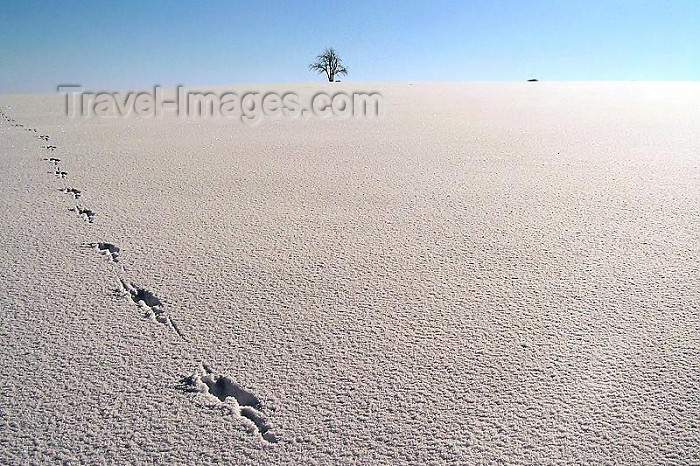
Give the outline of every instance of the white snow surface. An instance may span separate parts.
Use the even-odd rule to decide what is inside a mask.
[[[389,107],[381,119],[267,118],[254,127],[227,118],[66,118],[60,95],[0,95],[0,171],[0,464],[609,464],[700,464],[700,83],[352,83],[328,84],[263,87],[309,94],[318,90],[380,91]]]

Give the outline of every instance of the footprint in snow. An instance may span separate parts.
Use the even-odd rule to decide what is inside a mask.
[[[133,302],[146,311],[145,316],[149,317],[158,323],[172,328],[183,340],[188,341],[180,330],[176,323],[167,314],[163,303],[155,294],[148,290],[133,283],[130,283],[120,278],[119,279],[121,286],[120,294],[128,296]]]
[[[205,364],[200,371],[181,380],[178,386],[181,391],[206,393],[219,400],[219,402],[230,406],[241,418],[245,419],[252,431],[257,433],[266,443],[277,443],[279,438],[271,431],[272,427],[265,417],[264,410],[261,400],[252,392],[242,387],[231,378],[220,374],[215,374],[211,368]]]
[[[101,242],[94,242],[92,243],[85,243],[85,246],[95,249],[99,252],[109,256],[112,262],[116,263],[119,261],[120,249],[119,247],[111,243]]]
[[[94,222],[94,218],[96,215],[92,210],[80,207],[81,206],[77,206],[74,208],[68,209],[70,210],[78,213],[79,217],[80,216],[89,223],[93,223]]]
[[[71,194],[74,198],[75,199],[79,199],[81,195],[82,191],[71,187],[66,187],[68,188],[64,188],[60,189],[60,191],[66,194]]]

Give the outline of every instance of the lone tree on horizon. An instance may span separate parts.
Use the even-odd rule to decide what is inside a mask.
[[[347,75],[347,68],[342,65],[342,61],[333,48],[327,48],[322,53],[317,56],[316,62],[309,65],[309,70],[318,72],[318,74],[325,73],[329,82],[334,82],[337,75]]]

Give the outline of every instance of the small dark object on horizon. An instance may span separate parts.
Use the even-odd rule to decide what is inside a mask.
[[[348,71],[346,67],[342,65],[342,61],[333,48],[328,48],[318,55],[315,62],[309,65],[309,70],[317,72],[319,74],[325,74],[329,82],[334,82],[336,77],[342,75],[347,75]]]
[[[538,79],[532,78],[534,79],[530,79],[526,82],[538,82]]]

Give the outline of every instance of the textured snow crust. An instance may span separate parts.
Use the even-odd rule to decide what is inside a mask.
[[[230,119],[175,118],[69,119],[63,116],[61,95],[0,95],[0,464],[208,464],[699,464],[700,454],[700,86],[696,83],[541,83],[298,85],[269,88],[307,93],[337,89],[381,92],[388,107],[383,119],[267,119],[252,127]]]

